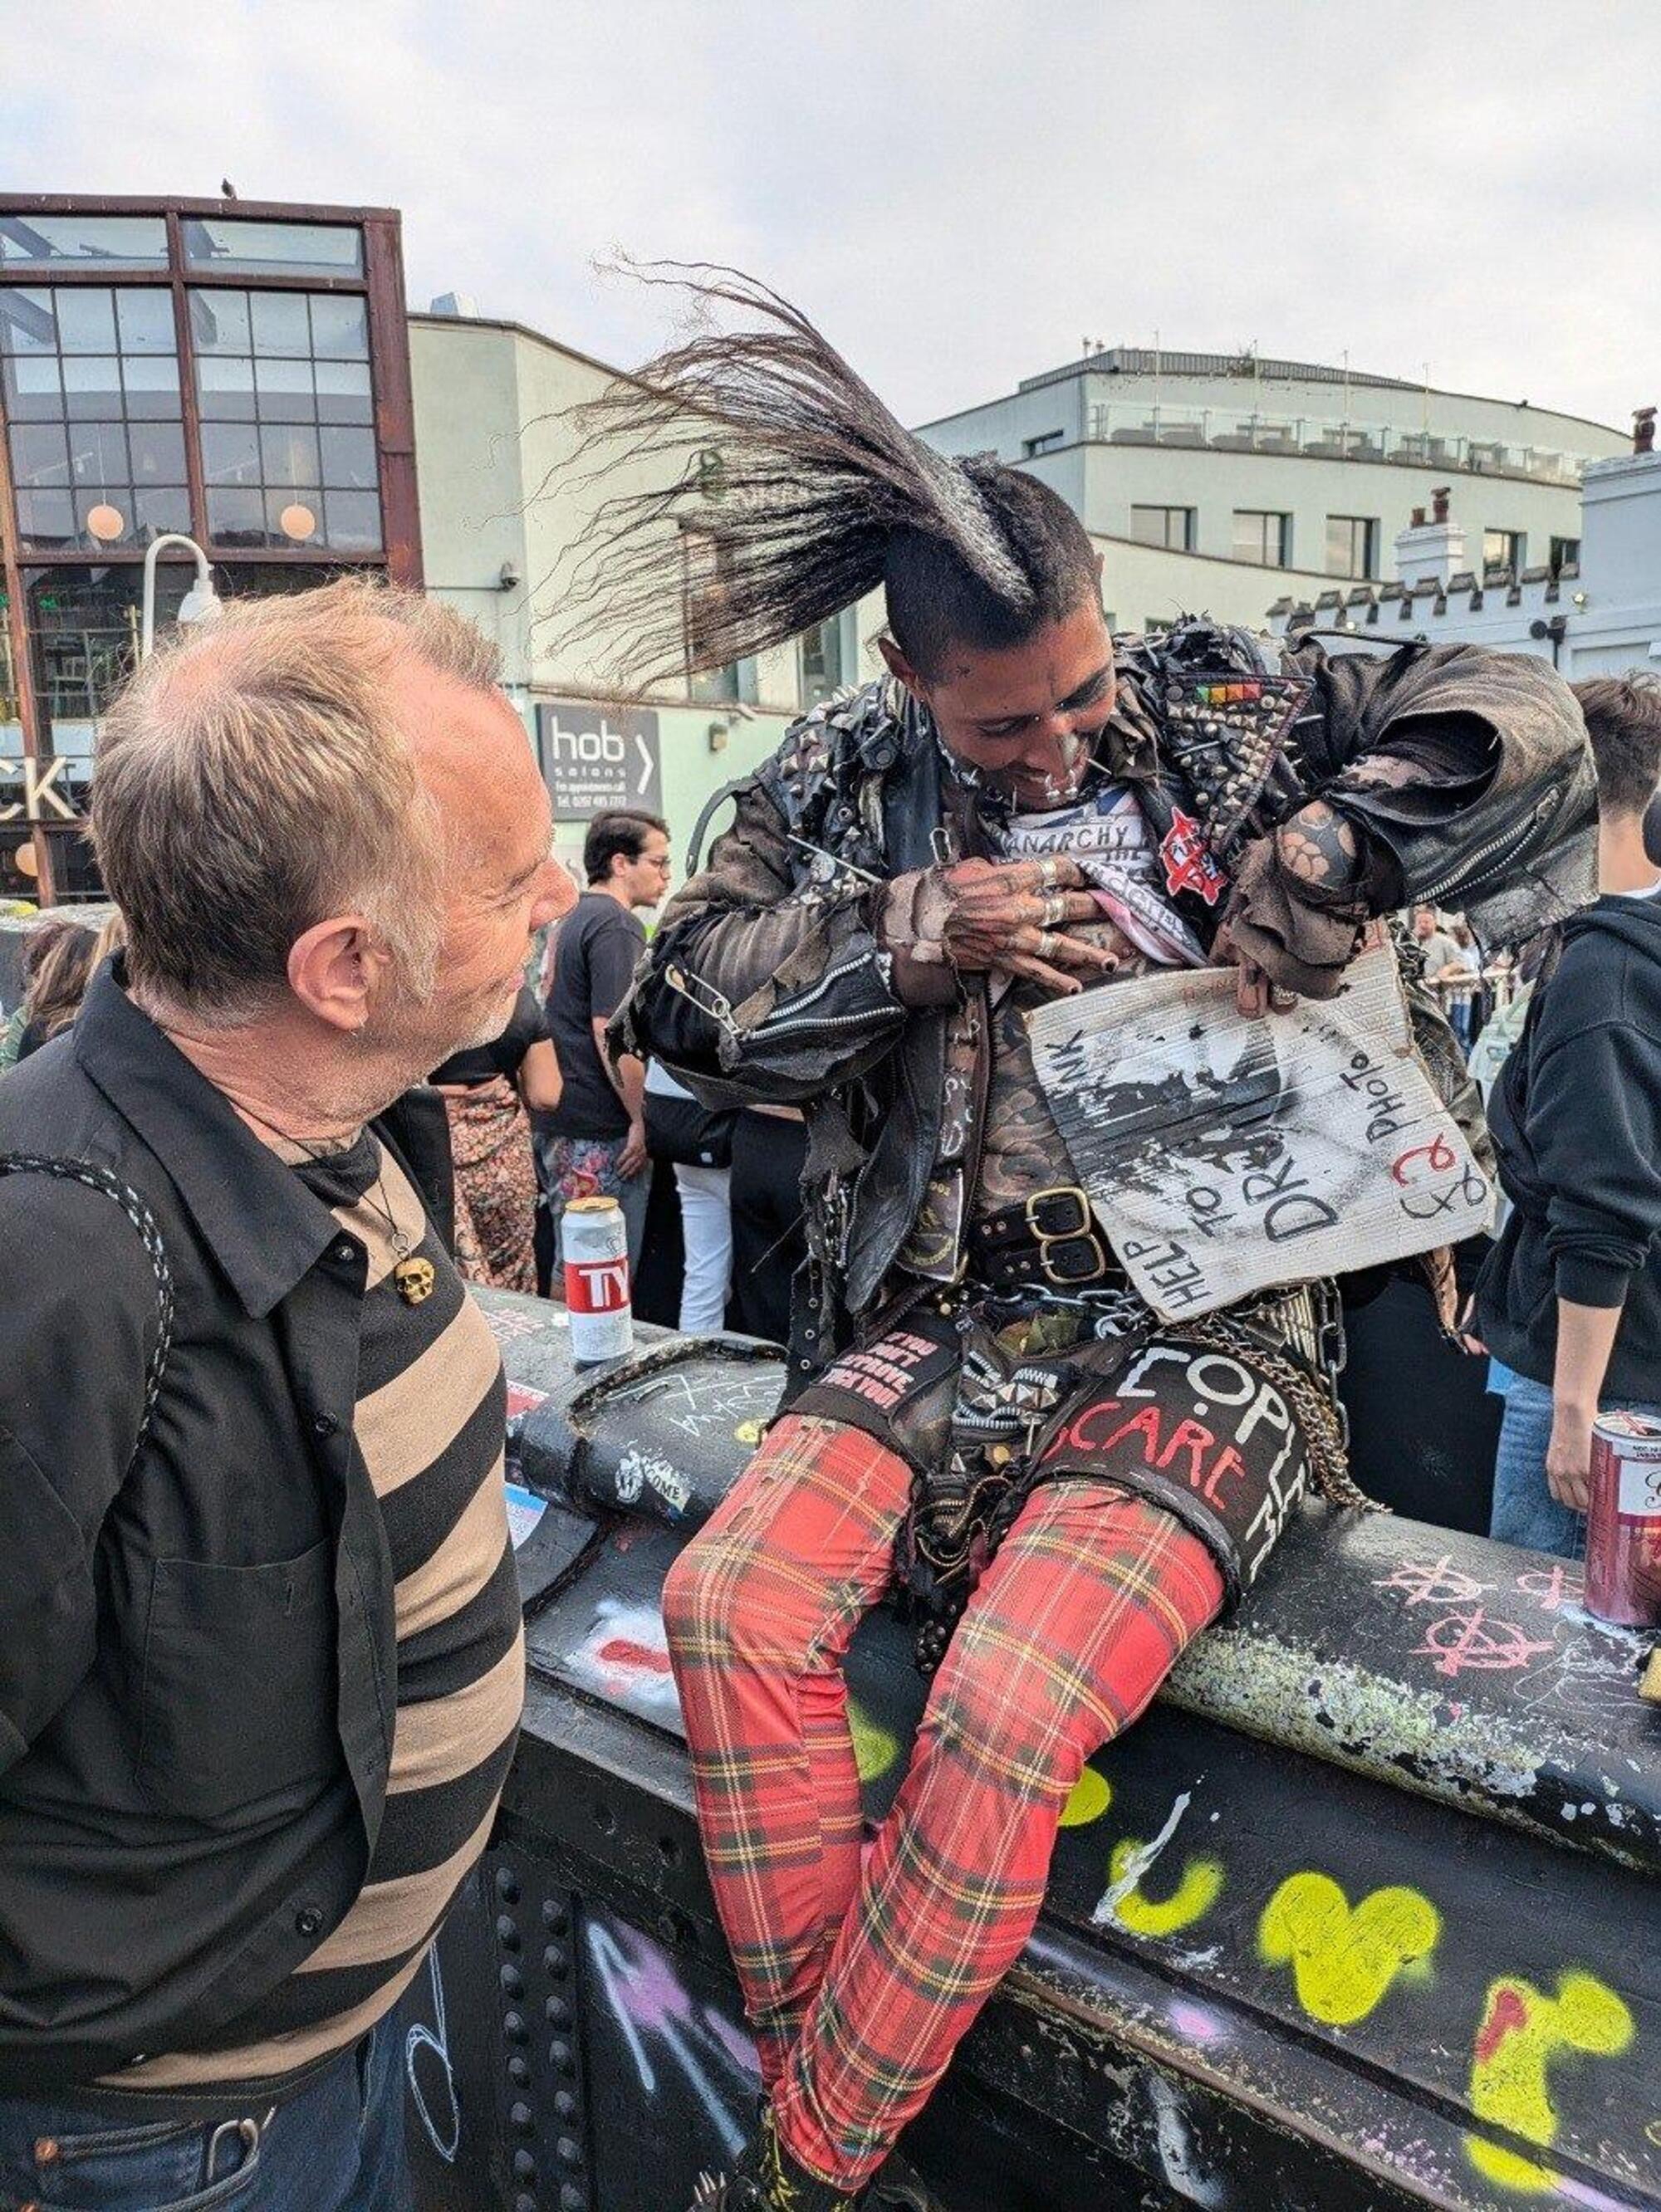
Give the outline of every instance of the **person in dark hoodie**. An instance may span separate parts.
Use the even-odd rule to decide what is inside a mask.
[[[1549,982],[1536,992],[1524,1032],[1489,1099],[1489,1116],[1511,1213],[1476,1285],[1480,1330],[1488,1350],[1508,1372],[1489,1531],[1494,1538],[1573,1559],[1584,1549],[1591,1431],[1599,1411],[1621,1407],[1661,1416],[1661,870],[1646,853],[1643,822],[1661,780],[1661,681],[1637,675],[1576,685],[1595,760],[1599,794],[1598,897],[1563,926],[1561,960]]]

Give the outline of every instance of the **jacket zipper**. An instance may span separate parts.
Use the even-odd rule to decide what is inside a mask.
[[[1435,902],[1451,887],[1458,883],[1465,894],[1497,871],[1497,866],[1484,868],[1482,865],[1503,848],[1506,858],[1558,809],[1563,794],[1560,792],[1549,793],[1537,802],[1524,822],[1483,845],[1463,866],[1419,892],[1418,897],[1421,902]]]

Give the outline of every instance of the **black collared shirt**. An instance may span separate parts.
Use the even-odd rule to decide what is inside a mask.
[[[143,1451],[132,1460],[158,1323],[158,1286],[143,1241],[122,1208],[102,1193],[31,1172],[0,1175],[0,2089],[53,2088],[106,2075],[142,2055],[207,2044],[311,1954],[356,1898],[381,1820],[393,1730],[395,1648],[392,1571],[381,1515],[352,1434],[366,1252],[128,998],[108,967],[94,979],[76,1026],[0,1082],[0,1152],[93,1161],[143,1201],[161,1233],[176,1301],[171,1353]]]

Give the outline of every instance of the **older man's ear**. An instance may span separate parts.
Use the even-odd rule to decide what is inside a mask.
[[[393,955],[362,914],[338,916],[314,925],[295,940],[287,963],[288,981],[296,1000],[314,1018],[342,1033],[358,1033],[367,1026],[380,984],[392,964]]]

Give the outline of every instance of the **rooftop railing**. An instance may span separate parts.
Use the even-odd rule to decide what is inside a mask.
[[[1095,404],[1088,410],[1086,435],[1092,441],[1349,459],[1471,473],[1518,476],[1566,487],[1578,487],[1589,456],[1552,449],[1334,418],[1122,402]]]

